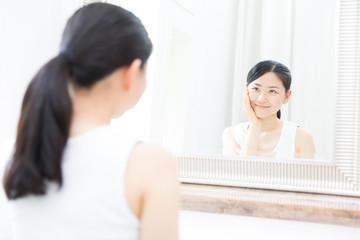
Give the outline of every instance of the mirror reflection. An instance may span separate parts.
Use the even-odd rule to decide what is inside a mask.
[[[162,126],[163,134],[160,143],[174,152],[190,154],[216,154],[229,153],[238,154],[241,149],[239,142],[235,142],[232,150],[228,150],[223,141],[224,130],[231,126],[235,126],[241,123],[250,122],[244,108],[244,96],[248,90],[253,90],[246,81],[249,70],[258,63],[267,60],[274,60],[287,67],[291,74],[291,89],[282,91],[281,119],[275,118],[271,134],[261,135],[258,144],[260,148],[256,155],[273,157],[277,155],[274,151],[278,146],[283,122],[293,122],[300,135],[289,154],[294,158],[315,158],[319,160],[332,161],[334,134],[337,41],[337,1],[314,1],[258,0],[252,1],[244,0],[242,1],[227,1],[219,5],[207,3],[205,8],[197,7],[191,13],[179,10],[173,17],[168,27],[171,38],[168,48],[168,74],[165,79],[166,87],[163,92],[154,90],[155,93],[164,96]],[[172,59],[183,59],[181,64]],[[187,78],[178,79],[185,74]],[[166,106],[177,106],[172,109]],[[197,1],[200,7],[202,1]],[[188,41],[180,41],[181,38]]]

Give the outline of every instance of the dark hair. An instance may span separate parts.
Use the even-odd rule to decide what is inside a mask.
[[[72,104],[68,90],[69,83],[78,88],[90,88],[97,82],[120,67],[131,65],[133,60],[140,59],[144,66],[152,50],[152,44],[144,27],[139,19],[132,13],[118,6],[102,3],[95,3],[81,8],[74,13],[67,23],[62,38],[60,54],[44,65],[30,82],[23,99],[20,119],[18,125],[14,154],[11,162],[4,177],[4,186],[6,194],[9,199],[15,199],[29,194],[42,195],[46,193],[46,181],[56,182],[61,187],[63,181],[62,177],[61,162],[63,151],[69,136],[70,124],[72,116]]]
[[[291,83],[291,74],[289,69],[284,65],[278,62],[271,60],[265,60],[267,61],[262,61],[256,64],[249,72],[247,78],[247,85],[264,75],[265,73],[272,72],[278,76],[278,77],[281,81],[285,89],[286,93],[288,93],[290,89]],[[280,109],[277,113],[277,116],[280,120],[281,116],[281,111]]]

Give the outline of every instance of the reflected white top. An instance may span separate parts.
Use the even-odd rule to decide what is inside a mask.
[[[296,130],[298,126],[297,124],[287,121],[282,120],[283,124],[280,137],[278,142],[276,146],[273,151],[273,152],[277,153],[275,155],[276,158],[287,159],[294,159],[295,157],[295,146]],[[237,143],[240,147],[241,149],[237,151],[239,152],[237,153],[242,154],[242,150],[244,147],[245,140],[248,127],[249,123],[248,122],[244,122],[239,124],[235,126],[234,135],[235,133],[235,139]]]
[[[129,156],[134,146],[137,142],[112,131],[109,125],[105,125],[96,128],[84,134],[69,139],[65,149],[62,163],[63,179],[63,185],[59,190],[55,184],[48,184],[48,190],[45,196],[28,196],[10,202],[10,208],[14,240],[21,239],[33,240],[50,239],[68,240],[73,239],[99,240],[126,239],[139,239],[139,221],[129,208],[125,195],[125,173]]]

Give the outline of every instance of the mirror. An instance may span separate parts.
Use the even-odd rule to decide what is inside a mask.
[[[162,120],[160,143],[174,152],[189,154],[221,154],[222,142],[222,132],[226,127],[247,121],[242,108],[243,95],[245,91],[246,77],[251,67],[260,61],[269,59],[278,61],[289,67],[292,75],[292,95],[289,102],[282,107],[282,120],[288,120],[311,132],[315,143],[316,151],[316,159],[331,162],[333,157],[335,118],[336,70],[338,31],[338,1],[334,0],[329,1],[321,0],[314,1],[306,0],[256,0],[228,1],[199,1],[192,8],[188,8],[185,1],[173,1],[169,10],[172,15],[167,26],[167,32],[170,36],[166,49],[168,70],[165,82],[165,89],[161,91],[154,90],[154,94],[162,95],[163,99],[153,106],[161,106]]]
[[[358,40],[359,28],[359,2],[347,0],[331,1],[284,1],[280,0],[268,1],[251,1],[243,0],[231,5],[207,3],[204,12],[199,12],[199,18],[208,19],[200,23],[188,24],[188,35],[193,36],[192,47],[192,75],[186,84],[191,85],[188,91],[181,94],[188,109],[183,111],[187,119],[165,122],[173,128],[184,128],[181,145],[167,140],[163,144],[181,153],[177,155],[180,181],[184,182],[284,190],[360,196],[360,168],[359,121],[359,44]],[[224,128],[246,120],[240,111],[245,85],[246,74],[253,65],[264,59],[275,59],[289,66],[293,76],[293,98],[283,110],[288,119],[311,131],[313,135],[317,151],[316,159],[289,160],[260,157],[229,157],[219,156],[221,149],[221,134]],[[186,27],[182,21],[179,25],[186,34]],[[194,13],[192,20],[201,22]],[[202,38],[197,36],[199,31],[204,33]],[[227,12],[227,16],[220,16],[222,12]],[[169,136],[177,134],[174,130]],[[173,25],[179,24],[173,20]],[[199,49],[205,49],[201,54]]]

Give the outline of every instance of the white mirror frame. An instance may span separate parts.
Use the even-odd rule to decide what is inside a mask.
[[[355,196],[360,196],[360,67],[360,43],[358,39],[360,35],[360,3],[355,0],[340,0],[339,6],[337,66],[336,85],[336,109],[333,154],[333,160],[327,163],[306,159],[283,161],[272,159],[263,159],[256,157],[239,157],[209,156],[182,154],[177,156],[179,178],[181,182],[258,188],[331,194]],[[241,59],[240,48],[237,48],[237,59]],[[238,29],[238,37],[242,30]],[[233,86],[240,91],[240,87]],[[240,95],[235,92],[234,96]]]

